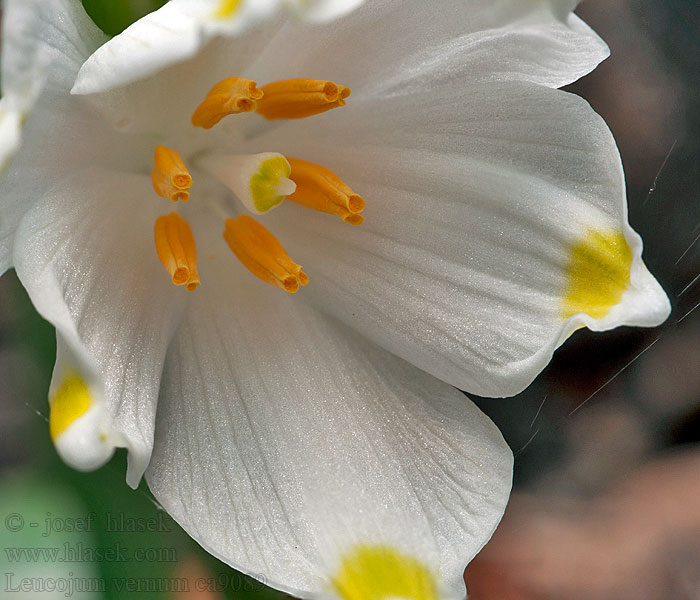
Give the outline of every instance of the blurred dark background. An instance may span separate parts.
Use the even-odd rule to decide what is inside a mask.
[[[700,599],[700,283],[700,2],[688,0],[586,0],[577,11],[609,44],[613,55],[592,74],[568,89],[586,98],[606,120],[618,141],[627,176],[630,222],[645,240],[645,261],[669,294],[675,310],[666,324],[654,330],[619,329],[602,335],[580,330],[570,339],[535,383],[516,398],[503,400],[474,399],[499,426],[515,453],[515,486],[511,503],[498,533],[466,571],[471,597],[480,600],[625,600]],[[3,513],[15,511],[43,523],[46,515],[78,517],[92,512],[144,519],[157,518],[160,512],[145,486],[133,493],[124,483],[124,455],[119,453],[105,469],[88,475],[73,472],[58,461],[47,434],[46,395],[55,353],[54,331],[37,316],[12,272],[0,279],[0,504]],[[127,576],[155,588],[139,596],[150,599],[279,598],[285,597],[237,574],[203,552],[171,522],[153,533],[109,532],[97,518],[97,527],[81,536],[53,532],[49,543],[35,531],[9,532],[0,525],[2,546],[59,546],[65,542],[90,546],[173,550],[146,560],[89,561],[76,565],[58,565],[41,557],[31,564],[0,554],[2,573],[96,578],[109,584],[93,593],[74,592],[73,598],[130,598],[134,596],[114,583]],[[160,0],[134,0],[130,3],[83,0],[97,22],[109,33],[116,33]],[[190,577],[213,582],[201,593],[173,590],[173,582]]]

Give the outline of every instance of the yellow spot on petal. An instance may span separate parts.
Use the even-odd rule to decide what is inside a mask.
[[[289,162],[282,156],[278,155],[263,161],[260,165],[258,172],[251,177],[250,188],[251,195],[255,209],[260,213],[265,213],[281,203],[288,193],[294,192],[296,186],[288,180],[291,170]],[[290,187],[283,186],[282,183],[288,183]]]
[[[412,600],[437,600],[438,596],[435,578],[427,568],[417,560],[386,546],[362,546],[344,558],[339,572],[332,580],[333,591],[345,600],[386,600],[399,599]]]
[[[233,16],[239,8],[241,4],[241,0],[220,0],[215,16],[222,19],[229,18]]]
[[[630,282],[630,271],[633,259],[632,252],[623,234],[618,231],[590,230],[583,238],[571,247],[567,269],[567,285],[562,304],[562,312],[565,319],[577,313],[584,313],[596,319],[604,318],[613,306],[619,303]]]
[[[51,439],[55,442],[58,437],[78,418],[87,412],[91,404],[91,394],[84,380],[78,374],[70,374],[61,384],[50,403],[50,411],[49,426]]]

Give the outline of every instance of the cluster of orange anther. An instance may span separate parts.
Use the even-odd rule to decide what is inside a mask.
[[[231,77],[220,82],[213,86],[202,103],[198,106],[192,116],[191,121],[194,126],[210,129],[226,116],[243,112],[252,112],[256,109],[257,103],[263,96],[263,91],[257,88],[257,83],[251,80],[237,77]]]
[[[331,109],[346,105],[345,99],[351,94],[350,88],[328,81],[308,79],[292,79],[275,82],[262,86],[263,96],[257,103],[257,113],[270,120],[303,118],[322,113]]]
[[[189,200],[189,189],[192,184],[192,179],[178,152],[161,145],[157,145],[154,154],[154,167],[151,174],[152,184],[157,194],[165,198],[168,198],[175,202],[181,200],[185,202]]]
[[[294,79],[274,82],[258,88],[256,81],[232,76],[214,85],[190,117],[193,126],[210,129],[229,114],[255,111],[268,120],[305,118],[343,105],[352,91],[348,88],[329,81],[306,79]],[[262,225],[246,214],[226,219],[223,237],[233,252],[247,269],[262,280],[291,293],[308,284],[309,278],[298,264],[293,262],[278,240]],[[287,198],[303,206],[338,216],[346,222],[357,226],[365,220],[360,213],[365,209],[365,201],[331,171],[325,167],[299,159],[286,157],[292,170],[289,177],[296,185],[296,191]],[[154,231],[158,256],[176,285],[183,285],[192,292],[200,283],[197,270],[195,241],[188,222],[175,212],[156,219]],[[160,145],[155,148],[152,185],[159,195],[172,200],[188,200],[192,179],[178,152]],[[226,3],[227,10],[239,4],[235,1]]]
[[[263,226],[252,218],[246,215],[241,215],[236,218],[230,218],[226,220],[223,236],[228,245],[244,266],[252,273],[262,280],[288,292],[295,293],[300,287],[308,284],[309,280],[308,276],[302,271],[302,267],[293,262],[278,240]]]
[[[290,179],[297,185],[296,191],[287,199],[303,206],[341,217],[344,222],[356,225],[363,223],[364,219],[359,213],[363,211],[365,207],[364,199],[358,195],[330,170],[322,166],[296,158],[286,157],[291,167]]]
[[[172,213],[160,217],[155,221],[154,233],[156,248],[159,259],[171,276],[174,285],[184,285],[187,291],[193,291],[200,285],[200,281],[197,269],[197,256],[194,238],[189,224],[178,213]]]

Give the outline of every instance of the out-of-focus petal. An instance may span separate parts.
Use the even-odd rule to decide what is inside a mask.
[[[279,0],[170,0],[160,9],[144,16],[103,46],[89,58],[81,68],[73,88],[74,94],[86,94],[106,91],[145,78],[160,70],[193,57],[216,35],[236,36],[273,12]]]
[[[350,105],[365,96],[381,102],[387,97],[436,90],[462,97],[469,84],[485,80],[526,80],[553,87],[565,85],[587,73],[609,54],[607,47],[574,13],[557,18],[561,5],[554,12],[552,2],[512,0],[480,0],[432,3],[421,0],[389,0],[381,2],[367,2],[345,17],[322,25],[304,24],[297,19],[274,19],[259,27],[240,31],[236,36],[217,38],[197,52],[194,44],[182,65],[166,68],[144,80],[137,80],[128,38],[112,40],[85,64],[74,91],[90,94],[89,98],[113,124],[125,131],[157,131],[170,124],[187,120],[212,86],[220,80],[233,76],[247,77],[262,84],[301,76],[332,80],[353,89]],[[137,51],[147,57],[181,54],[184,61],[187,42],[180,41],[175,50],[169,42],[161,51],[151,51],[145,41]],[[255,134],[260,126],[255,117],[238,116],[225,121]],[[94,77],[109,80],[109,84],[86,83]],[[178,89],[177,95],[163,96],[166,89]],[[285,58],[293,48],[293,64]],[[178,0],[173,0],[155,16]],[[130,84],[107,91],[126,82]]]
[[[89,129],[93,132],[100,129],[88,114],[80,114],[75,104],[68,102],[66,97],[81,64],[106,38],[88,17],[79,0],[6,0],[3,5],[2,60],[1,68],[3,97],[0,101],[0,193],[0,275],[10,266],[13,235],[21,216],[45,190],[55,172],[53,168],[43,169],[46,165],[69,166],[73,158],[86,151],[94,157],[96,144],[79,146],[68,142],[80,136],[85,122],[90,121]],[[8,162],[11,156],[19,151],[21,155]],[[62,153],[55,151],[60,146]]]
[[[288,61],[278,59],[294,47],[294,67],[297,73],[332,80],[352,88],[354,96],[411,94],[417,91],[438,90],[443,87],[463,93],[465,84],[486,80],[524,80],[552,87],[561,87],[592,71],[609,53],[606,44],[580,19],[559,2],[536,0],[484,0],[427,2],[423,0],[390,0],[382,2],[367,2],[345,18],[320,26],[302,26],[291,21],[273,38],[247,72],[248,76],[266,81],[291,78]]]
[[[126,446],[130,450],[127,482],[133,486],[137,485],[150,457],[161,372],[166,349],[181,312],[186,293],[184,289],[175,289],[157,259],[153,239],[153,223],[157,215],[170,207],[153,193],[148,177],[92,169],[78,171],[49,191],[24,217],[17,232],[14,257],[17,273],[39,313],[56,327],[59,340],[59,353],[51,389],[52,411],[58,393],[63,389],[67,395],[64,418],[69,422],[55,442],[65,461],[79,468],[97,468],[100,461],[96,459],[85,463],[85,452],[90,449],[105,461],[110,454],[94,444],[107,443]],[[97,412],[79,411],[80,407],[95,408]]]
[[[327,22],[345,15],[355,9],[368,0],[283,0],[283,4],[289,8],[300,17],[309,21],[323,23]]]
[[[21,138],[21,128],[45,86],[69,88],[80,64],[106,39],[86,14],[78,0],[5,0],[3,4],[2,27],[2,47],[0,69],[2,96],[0,103],[0,172],[4,169],[6,162],[18,148]]]
[[[367,586],[389,598],[463,599],[463,568],[491,535],[504,509],[510,487],[512,456],[494,425],[461,393],[367,342],[352,331],[304,305],[300,297],[288,295],[251,277],[232,255],[218,252],[202,268],[208,282],[193,299],[168,353],[158,416],[154,454],[146,476],[153,493],[171,515],[207,550],[233,566],[297,597],[367,598]]]

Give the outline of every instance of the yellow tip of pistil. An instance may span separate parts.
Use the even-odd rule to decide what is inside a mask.
[[[172,283],[179,286],[183,284],[188,292],[192,292],[201,284],[197,269],[197,258],[195,241],[190,227],[186,220],[176,213],[172,213],[160,217],[155,221],[154,234],[157,253],[161,262],[171,276]]]
[[[269,120],[284,119],[296,119],[312,116],[346,104],[345,100],[351,93],[350,88],[328,81],[308,79],[290,79],[267,84],[261,88],[265,95],[257,102],[257,113]]]
[[[290,293],[296,293],[300,287],[309,284],[309,278],[302,270],[301,266],[293,262],[278,240],[263,226],[254,219],[246,215],[241,215],[236,218],[230,218],[225,221],[225,228],[223,236],[228,245],[244,266],[253,274],[262,280]]]

